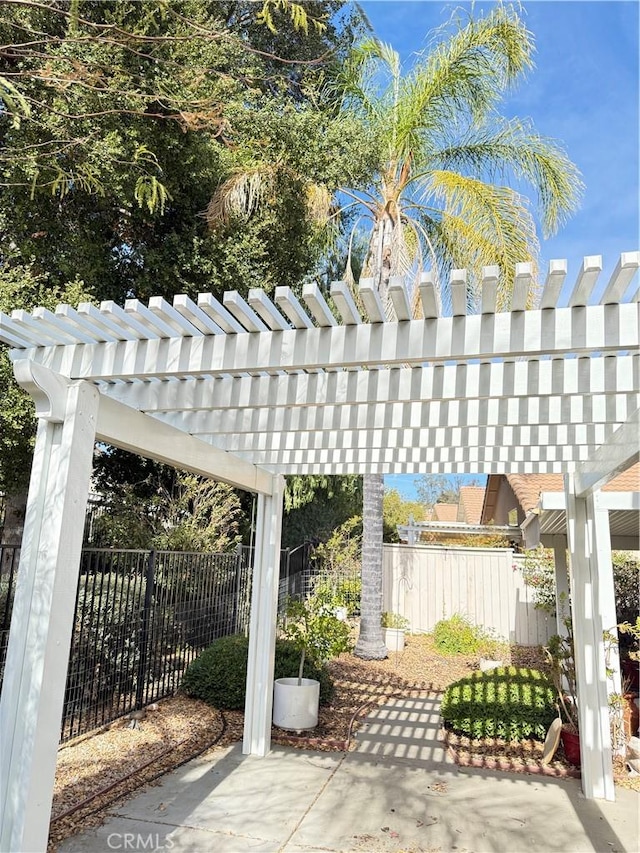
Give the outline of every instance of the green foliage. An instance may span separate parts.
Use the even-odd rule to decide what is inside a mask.
[[[317,665],[321,665],[336,656],[351,649],[351,632],[348,624],[340,620],[317,598],[311,596],[304,601],[291,598],[287,603],[285,614],[280,626],[281,635],[292,644],[299,654],[298,679],[302,678],[305,660],[309,659]]]
[[[564,623],[567,631],[566,635],[552,635],[544,649],[551,666],[551,677],[557,694],[558,710],[568,726],[576,733],[579,728],[579,720],[577,700],[577,683],[574,652],[574,642],[571,618],[565,618]]]
[[[469,655],[479,653],[481,646],[481,638],[479,630],[460,614],[455,614],[449,618],[441,620],[434,626],[433,633],[434,642],[439,652],[446,655],[463,654]]]
[[[509,667],[483,672],[477,672],[450,685],[444,693],[441,709],[442,718],[454,731],[475,738],[496,737],[508,740],[518,740],[529,738],[544,740],[549,726],[557,714],[555,707],[555,690],[549,679],[539,671],[531,669]]]
[[[104,491],[105,511],[95,519],[92,544],[101,547],[154,548],[162,550],[223,552],[231,549],[239,542],[238,530],[241,514],[240,501],[237,494],[230,486],[133,457],[132,469],[123,474],[122,479],[116,483],[109,477],[112,486]],[[118,475],[121,458],[118,454],[113,472]],[[131,475],[135,472],[144,476],[131,482]],[[105,479],[99,479],[103,489],[106,484]]]
[[[215,707],[225,709],[243,709],[245,704],[248,648],[248,638],[237,635],[219,638],[200,655],[187,669],[181,683],[181,689],[188,695],[202,700]],[[297,671],[299,655],[297,648],[290,642],[278,639],[276,643],[274,678],[290,677],[292,671]],[[305,664],[304,677],[320,681],[320,703],[325,704],[330,700],[333,689],[333,683],[325,667],[316,665],[313,661],[307,660]]]
[[[628,656],[631,660],[640,661],[640,616],[636,618],[635,623],[624,622],[617,625],[618,630],[621,634],[629,637],[632,647],[628,652]]]
[[[382,612],[381,624],[383,628],[388,628],[402,630],[406,630],[410,624],[408,619],[400,614],[388,612]]]
[[[521,570],[526,584],[533,590],[534,606],[554,616],[556,612],[555,579],[555,566],[553,550],[541,547],[525,552],[525,560],[514,563],[514,570]],[[616,608],[616,617],[618,622],[634,622],[640,611],[640,561],[633,553],[622,551],[612,551],[612,562]],[[624,637],[620,648],[626,648],[628,642]],[[568,612],[569,601],[561,603]]]
[[[539,545],[538,548],[525,551],[524,561],[520,561],[514,565],[514,569],[520,569],[525,583],[533,592],[534,607],[542,610],[551,615],[555,615],[556,609],[555,574],[555,562],[553,549],[549,549]]]
[[[412,501],[404,500],[396,489],[385,490],[383,501],[384,542],[399,542],[399,538],[396,526],[408,524],[410,517],[419,522],[425,520],[426,508],[420,501]]]
[[[356,616],[360,614],[362,581],[359,574],[347,575],[331,575],[320,574],[313,579],[313,596],[320,604],[332,612],[337,608],[346,608],[348,616]]]
[[[491,629],[473,625],[467,618],[460,614],[454,614],[450,618],[441,620],[434,626],[433,635],[435,645],[439,652],[446,655],[462,654],[467,655],[478,655],[493,659],[499,659],[506,652],[506,643]]]
[[[358,476],[328,476],[316,475],[304,476],[295,475],[286,477],[286,483],[282,539],[283,547],[294,547],[305,541],[322,543],[330,540],[338,528],[361,514],[362,504],[362,478]],[[355,525],[349,537],[356,535]],[[335,554],[336,549],[330,545]]]
[[[85,703],[109,703],[117,690],[125,694],[134,689],[140,655],[138,629],[147,581],[141,577],[139,589],[124,573],[113,571],[81,576],[78,592],[78,603],[72,638],[72,649],[66,687],[67,701],[73,701],[81,708]]]
[[[27,489],[35,432],[34,409],[31,397],[18,386],[13,377],[13,369],[4,348],[0,346],[0,397],[2,404],[0,411],[0,492],[11,494]],[[37,305],[53,310],[62,301],[73,306],[92,297],[81,281],[76,279],[58,286],[52,283],[49,274],[37,272],[34,263],[14,264],[15,253],[1,257],[2,238],[0,234],[0,311],[8,314],[17,309],[30,310]],[[0,227],[3,220],[0,214]]]
[[[360,611],[361,591],[361,519],[355,516],[334,530],[326,542],[322,543],[315,548],[312,555],[313,566],[317,573],[313,580],[313,597],[315,602],[331,611],[338,607],[346,607],[349,616],[357,615]]]
[[[618,622],[623,622],[635,623],[640,614],[640,560],[636,554],[623,551],[613,551],[612,556],[614,579],[614,587],[616,606],[616,617]],[[631,644],[631,635],[624,633],[620,640],[621,650],[626,650]]]
[[[268,0],[258,7],[249,2],[221,3],[192,0],[186,3],[79,3],[74,14],[56,0],[34,4],[4,4],[0,9],[0,41],[6,48],[0,57],[0,180],[1,204],[0,256],[14,246],[23,264],[31,259],[59,285],[77,274],[94,287],[99,298],[114,299],[229,289],[230,282],[273,289],[276,283],[297,286],[319,257],[321,243],[293,174],[304,174],[333,188],[346,172],[362,173],[356,164],[363,146],[348,120],[339,119],[323,93],[360,26],[358,13],[333,0],[310,4]],[[251,222],[235,222],[215,234],[208,231],[203,212],[216,189],[232,172],[254,160],[258,150],[264,160],[283,164],[278,192]]]
[[[266,25],[269,30],[273,33],[277,33],[277,29],[274,22],[273,13],[284,13],[289,12],[290,19],[294,26],[295,30],[302,30],[307,34],[309,30],[309,23],[320,32],[326,29],[326,23],[320,19],[311,16],[301,3],[290,2],[290,0],[264,0],[262,8],[256,17],[257,21]]]

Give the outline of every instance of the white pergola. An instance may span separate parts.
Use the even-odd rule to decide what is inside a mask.
[[[626,298],[640,261],[640,252],[623,254],[597,305],[590,302],[602,266],[600,257],[587,257],[572,286],[566,307],[556,307],[567,273],[566,261],[552,261],[535,310],[526,310],[534,283],[530,266],[519,264],[510,311],[496,312],[499,269],[487,267],[476,313],[468,313],[465,274],[454,271],[450,282],[451,316],[441,316],[437,287],[429,273],[418,284],[423,318],[412,319],[411,302],[401,279],[391,279],[389,316],[371,280],[360,281],[359,292],[364,318],[344,282],[332,286],[330,306],[316,286],[306,285],[299,301],[289,288],[277,288],[273,302],[257,288],[244,299],[236,292],[226,293],[221,303],[210,294],[139,303],[70,306],[0,315],[0,340],[9,345],[17,380],[35,398],[38,428],[0,711],[0,849],[45,850],[86,503],[95,441],[105,442],[258,493],[258,508],[243,752],[264,756],[269,750],[283,485],[286,473],[564,473],[580,700],[583,789],[587,797],[614,799],[602,629],[610,618],[608,512],[598,489],[638,457],[638,409],[640,405],[640,309],[637,292]]]

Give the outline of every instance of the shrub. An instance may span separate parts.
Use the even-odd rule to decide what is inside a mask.
[[[248,638],[240,635],[236,635],[218,639],[195,659],[185,673],[181,683],[181,689],[189,696],[200,699],[215,707],[223,709],[243,709],[245,702],[248,650]],[[299,652],[291,642],[279,639],[276,643],[275,670],[275,678],[294,677],[297,673],[300,656]],[[333,683],[325,667],[316,666],[310,661],[305,661],[304,677],[317,679],[320,683],[320,703],[325,704],[330,700],[333,690]]]
[[[409,620],[405,617],[398,613],[387,612],[383,612],[381,619],[381,627],[400,630],[406,630],[409,628],[410,624]]]
[[[496,737],[506,740],[519,740],[529,738],[544,740],[547,731],[557,712],[555,705],[556,695],[553,684],[547,676],[537,670],[523,668],[507,667],[484,672],[477,672],[450,685],[445,692],[441,708],[442,719],[455,731],[473,738]]]
[[[446,655],[461,654],[475,654],[479,652],[481,645],[480,631],[460,614],[455,614],[448,619],[439,621],[434,627],[433,634],[434,642],[438,651]]]

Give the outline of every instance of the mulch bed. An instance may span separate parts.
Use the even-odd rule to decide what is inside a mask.
[[[103,822],[111,811],[142,787],[156,782],[162,775],[199,755],[205,756],[210,749],[233,744],[243,739],[243,714],[239,711],[219,711],[202,702],[179,695],[162,701],[134,728],[129,728],[129,720],[118,720],[99,732],[67,743],[59,749],[49,845],[50,852],[65,838]],[[273,743],[331,751],[355,749],[354,734],[372,706],[383,703],[393,696],[443,689],[449,684],[477,669],[477,658],[443,657],[436,652],[430,636],[408,636],[405,650],[382,661],[364,661],[351,655],[344,655],[329,664],[336,688],[332,704],[320,709],[319,725],[308,739],[273,728]],[[490,738],[474,741],[443,730],[443,737],[451,753],[460,765],[560,776],[580,775],[578,771],[565,760],[560,749],[547,769],[541,769],[542,744],[538,742],[508,743]],[[513,647],[506,663],[544,669],[546,665],[539,648]],[[615,783],[640,790],[640,778],[630,779],[622,766],[618,764]]]

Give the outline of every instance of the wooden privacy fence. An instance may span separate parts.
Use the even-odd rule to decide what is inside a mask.
[[[524,645],[542,645],[556,630],[556,618],[534,607],[532,590],[526,586],[518,566],[524,558],[508,549],[471,548],[434,546],[384,545],[383,610],[401,613],[409,620],[413,632],[430,632],[438,621],[458,613],[465,615],[472,623],[491,630],[509,642]]]

